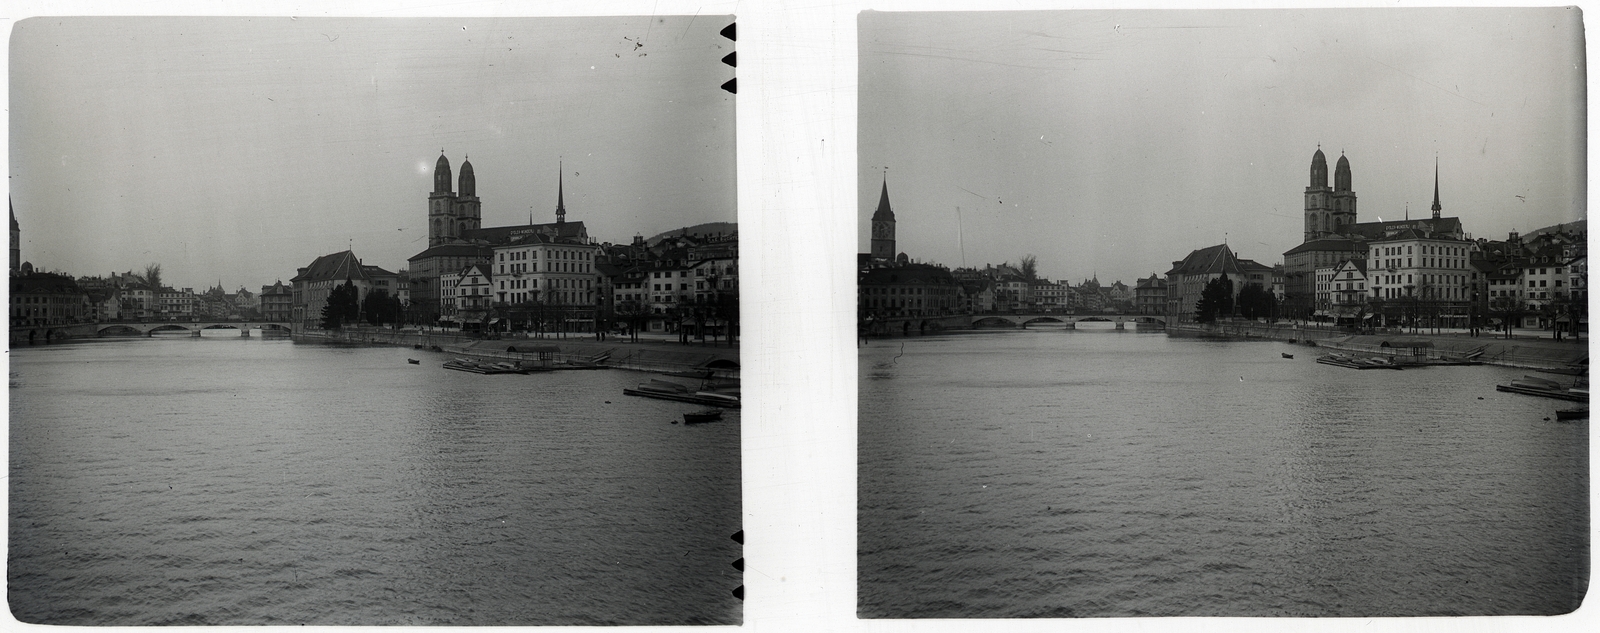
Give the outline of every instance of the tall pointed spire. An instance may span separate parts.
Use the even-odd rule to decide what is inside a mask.
[[[893,262],[896,256],[895,231],[895,218],[891,208],[887,191],[887,178],[885,174],[878,206],[871,219],[871,259],[883,262]]]
[[[885,175],[883,181],[880,200],[873,216],[872,220],[886,220],[893,221],[894,217],[887,192],[887,180]]]
[[[1440,219],[1440,214],[1442,207],[1440,203],[1438,189],[1439,191],[1438,160],[1436,156],[1435,186],[1432,207],[1432,216],[1435,220]]]
[[[564,195],[564,163],[558,163],[558,169],[561,170],[558,174],[558,203],[556,212],[557,216],[556,224],[563,224],[565,220]]]

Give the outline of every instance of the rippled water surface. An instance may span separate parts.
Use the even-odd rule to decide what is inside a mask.
[[[1554,411],[1575,403],[1497,392],[1493,386],[1529,372],[1499,367],[1442,367],[1401,371],[1359,371],[1317,364],[1315,349],[1281,343],[1170,338],[1162,333],[1055,331],[981,333],[873,342],[860,351],[859,612],[863,617],[1038,617],[1159,615],[1330,616],[1545,614],[1565,613],[1579,606],[1588,584],[1588,422],[1555,421]]]
[[[739,413],[730,411],[725,421],[688,427],[669,423],[693,405],[622,396],[621,390],[650,376],[628,371],[561,372],[538,375],[477,375],[443,370],[444,356],[407,349],[336,347],[236,338],[110,340],[11,350],[9,602],[18,620],[54,624],[619,624],[738,623],[741,605],[730,593],[742,580],[729,563],[741,556],[730,536],[740,528]]]

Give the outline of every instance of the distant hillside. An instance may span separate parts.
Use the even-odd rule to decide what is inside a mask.
[[[1564,232],[1581,234],[1586,233],[1586,219],[1551,226],[1542,228],[1522,236],[1524,240],[1530,239],[1542,234]]]
[[[737,223],[729,222],[713,222],[669,231],[650,237],[646,243],[653,245],[664,239],[681,235],[701,236],[726,235],[737,233]]]

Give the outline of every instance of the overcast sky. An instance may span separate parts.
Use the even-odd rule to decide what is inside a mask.
[[[1191,251],[1225,241],[1244,256],[1271,265],[1302,240],[1304,197],[1312,155],[1321,144],[1331,171],[1342,151],[1350,160],[1360,222],[1430,214],[1436,156],[1443,215],[1460,217],[1471,235],[1493,239],[1583,217],[1585,192],[1582,24],[1575,9],[1486,9],[937,13],[863,13],[860,20],[858,248],[868,252],[870,215],[876,207],[885,168],[898,227],[898,249],[915,259],[953,266],[1008,262],[1035,253],[1042,276],[1076,282],[1096,274],[1103,283],[1161,274]]]
[[[41,268],[100,275],[160,263],[170,285],[203,289],[220,281],[229,292],[288,279],[317,256],[352,248],[365,262],[396,271],[426,246],[426,214],[434,164],[443,149],[457,178],[463,158],[472,158],[485,226],[554,221],[559,161],[564,160],[567,218],[586,222],[592,238],[614,242],[704,222],[736,220],[733,96],[719,88],[735,71],[719,61],[734,45],[718,33],[731,19],[701,14],[693,17],[361,19],[275,18],[36,18],[15,22],[10,41],[10,192],[22,233],[22,257]]]

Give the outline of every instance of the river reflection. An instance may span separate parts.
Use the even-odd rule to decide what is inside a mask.
[[[863,617],[1259,616],[1338,616],[1555,614],[1576,609],[1588,585],[1588,422],[1555,422],[1553,412],[1572,403],[1495,392],[1494,386],[1526,372],[1499,367],[1443,367],[1402,371],[1356,371],[1314,363],[1315,349],[1281,343],[1207,340],[1152,333],[1055,331],[977,333],[875,341],[860,351],[859,610]]]
[[[24,622],[91,625],[212,624],[680,624],[740,622],[739,573],[728,564],[742,555],[730,535],[740,529],[739,414],[731,410],[723,422],[687,427],[670,423],[694,405],[626,397],[620,392],[648,374],[608,371],[486,376],[443,370],[443,355],[401,348],[324,346],[237,338],[109,340],[13,350],[11,361],[9,598],[14,615]]]

